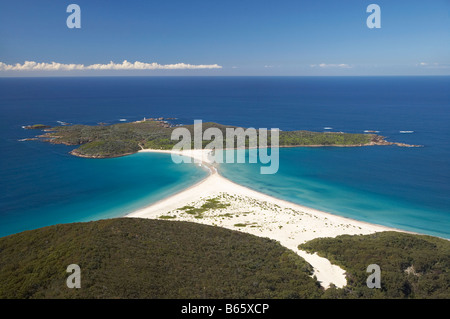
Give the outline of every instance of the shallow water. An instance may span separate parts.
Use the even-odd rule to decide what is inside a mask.
[[[230,179],[264,192],[305,205],[353,218],[450,238],[450,98],[449,93],[450,77],[216,77],[97,77],[93,78],[0,78],[0,190],[0,236],[52,224],[120,216],[156,201],[194,183],[205,175],[204,171],[192,165],[174,165],[167,154],[140,154],[113,159],[81,159],[69,155],[70,147],[30,141],[22,142],[17,140],[37,135],[37,131],[23,130],[22,125],[37,124],[58,125],[58,121],[80,124],[115,123],[138,120],[144,117],[176,117],[175,123],[192,124],[194,119],[247,127],[296,130],[360,132],[374,129],[391,141],[425,145],[421,148],[390,147],[281,149],[280,171],[274,176],[255,174],[260,166],[226,164],[220,170]],[[407,134],[399,131],[414,131]]]

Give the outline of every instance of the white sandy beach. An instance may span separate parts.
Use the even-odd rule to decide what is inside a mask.
[[[338,266],[331,264],[328,259],[298,249],[298,245],[318,237],[334,237],[345,234],[368,234],[381,231],[398,230],[378,225],[371,224],[342,217],[279,199],[253,190],[235,183],[223,177],[217,172],[208,155],[210,150],[193,150],[189,151],[175,152],[201,161],[203,166],[211,171],[209,176],[198,183],[170,197],[127,215],[127,217],[132,217],[156,219],[163,217],[172,220],[187,221],[223,227],[248,233],[258,236],[276,240],[282,245],[292,250],[305,259],[314,269],[314,274],[324,288],[328,288],[331,283],[338,287],[344,287],[347,282],[344,270]],[[221,208],[208,209],[199,214],[193,214],[191,208],[200,208],[208,199],[225,205]],[[151,152],[174,153],[173,151],[144,150],[140,152]]]

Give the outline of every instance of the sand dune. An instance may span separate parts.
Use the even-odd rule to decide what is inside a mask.
[[[396,230],[386,227],[353,220],[289,202],[255,191],[235,183],[221,176],[212,162],[207,149],[175,152],[201,161],[201,165],[210,171],[209,176],[198,183],[170,197],[127,215],[127,217],[152,218],[164,218],[187,221],[223,227],[277,240],[282,245],[292,250],[302,257],[313,266],[315,275],[325,289],[331,284],[341,288],[347,284],[345,272],[341,267],[331,264],[328,259],[297,249],[298,245],[315,238],[324,237],[334,237],[344,234],[368,234],[381,231]],[[221,205],[202,211],[201,206],[211,200]],[[174,151],[162,151],[144,150],[141,152],[161,152],[170,154]],[[202,213],[195,214],[195,208]]]

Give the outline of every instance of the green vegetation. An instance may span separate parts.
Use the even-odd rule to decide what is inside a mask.
[[[364,134],[355,134],[332,132],[326,132],[294,131],[281,131],[279,138],[279,144],[283,146],[295,146],[300,145],[309,146],[313,145],[328,146],[333,146],[364,145],[370,143],[372,140],[372,135]]]
[[[52,132],[45,134],[45,140],[55,143],[70,145],[82,145],[77,149],[73,150],[72,155],[100,158],[121,156],[134,153],[143,148],[158,149],[171,149],[179,141],[171,140],[171,133],[175,128],[159,121],[143,121],[145,122],[123,123],[111,125],[101,125],[95,126],[81,125],[61,126],[53,127]],[[382,137],[371,134],[361,134],[297,131],[279,131],[279,146],[333,146],[366,145],[376,141],[383,141]],[[217,128],[224,134],[224,147],[226,147],[226,128],[237,128],[210,122],[201,124],[203,131],[212,127]],[[184,126],[190,131],[193,140],[194,130],[193,124]],[[268,143],[270,147],[271,132],[268,132]],[[211,141],[203,141],[203,148]],[[246,146],[250,143],[247,137]],[[195,147],[191,140],[191,148]]]
[[[25,129],[42,129],[40,130],[50,128],[52,127],[47,125],[41,124],[33,124],[35,125],[31,125],[25,126]]]
[[[319,298],[323,291],[310,276],[312,269],[304,260],[275,241],[217,227],[185,222],[124,218],[82,223],[56,225],[0,238],[0,298]],[[70,275],[66,270],[69,264],[78,264],[81,269],[81,289],[68,289],[65,280]]]
[[[177,216],[166,215],[162,215],[158,217],[160,218],[158,219],[175,219],[176,217]]]
[[[219,217],[223,217],[232,218],[236,215],[234,215],[230,213],[226,213],[217,215]]]
[[[340,290],[334,287],[324,291],[312,276],[312,267],[293,252],[283,247],[276,241],[218,227],[185,222],[126,218],[119,218],[92,222],[57,225],[11,235],[0,239],[0,298],[346,298],[450,298],[450,243],[446,240],[428,236],[389,232],[355,236],[345,235],[334,238],[321,238],[299,245],[301,249],[318,253],[347,270],[348,285]],[[70,289],[66,287],[67,267],[71,264],[78,264],[81,269],[81,289]],[[378,264],[381,268],[381,289],[370,289],[365,285],[369,274],[366,270],[369,264]],[[255,226],[251,224],[235,224],[236,227]]]
[[[227,207],[231,205],[228,203],[221,203],[218,197],[215,198],[207,199],[204,204],[203,203],[201,207],[197,208],[193,206],[184,206],[178,209],[179,210],[184,211],[188,214],[194,215],[195,218],[203,218],[203,213],[204,213],[210,210],[222,209]]]
[[[79,147],[76,151],[74,155],[86,156],[97,157],[108,157],[113,156],[110,154],[115,154],[115,156],[119,156],[131,154],[136,152],[139,150],[139,146],[131,140],[96,140],[89,143],[83,145]]]
[[[315,252],[344,268],[347,273],[348,285],[342,289],[329,289],[324,293],[324,298],[450,298],[450,242],[443,239],[422,235],[416,235],[394,232],[383,232],[370,235],[362,235],[356,236],[344,235],[333,239],[329,238],[316,239],[299,246],[300,249]],[[381,269],[381,289],[369,289],[366,284],[367,277],[371,274],[366,272],[367,266],[371,264],[378,264]]]

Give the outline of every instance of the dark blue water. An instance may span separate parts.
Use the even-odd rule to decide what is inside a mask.
[[[450,89],[450,77],[209,77],[103,77],[93,78],[0,78],[0,147],[2,151],[0,173],[0,236],[50,224],[119,216],[177,191],[201,178],[205,173],[192,165],[174,165],[166,155],[142,154],[107,160],[91,160],[68,156],[69,147],[36,142],[19,142],[18,139],[32,136],[37,132],[24,130],[20,126],[35,123],[57,125],[57,121],[85,124],[102,122],[117,123],[121,118],[131,121],[147,117],[178,117],[177,122],[189,124],[195,119],[249,127],[279,128],[283,130],[301,129],[323,131],[324,127],[332,127],[334,131],[355,132],[377,130],[391,141],[422,144],[424,148],[372,147],[355,148],[281,149],[280,170],[276,175],[255,175],[257,166],[248,164],[224,164],[221,169],[226,176],[243,184],[276,196],[345,216],[414,231],[450,238]],[[411,134],[402,134],[398,131],[415,131]]]

